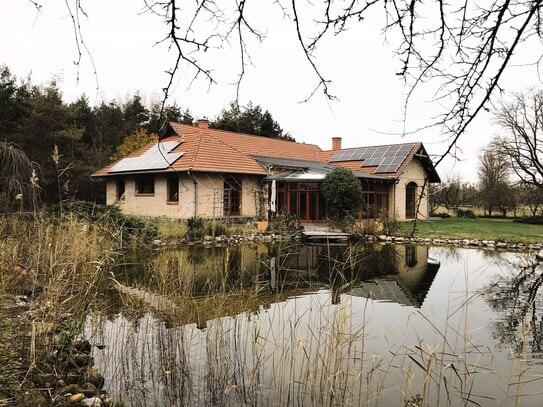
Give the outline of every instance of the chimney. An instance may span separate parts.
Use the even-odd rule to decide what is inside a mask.
[[[337,150],[341,150],[342,146],[342,138],[340,137],[332,137],[332,150],[337,151]]]
[[[197,120],[197,124],[198,128],[203,129],[208,129],[209,127],[209,123],[208,119],[204,117],[204,118]]]

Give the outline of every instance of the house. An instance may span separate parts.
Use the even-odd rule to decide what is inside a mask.
[[[316,145],[232,132],[209,128],[208,120],[199,120],[196,126],[172,122],[161,139],[95,172],[92,177],[106,180],[106,203],[118,205],[124,213],[144,216],[186,219],[196,216],[215,219],[236,217],[267,219],[283,212],[295,215],[301,223],[323,222],[329,211],[320,190],[321,181],[337,166],[349,168],[362,184],[365,198],[360,213],[362,217],[373,218],[384,216],[400,220],[418,217],[425,218],[429,215],[428,184],[441,181],[422,143],[411,143],[342,149],[340,137],[333,137],[332,150],[324,151]]]

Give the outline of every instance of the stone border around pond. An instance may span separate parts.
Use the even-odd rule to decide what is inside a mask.
[[[539,251],[538,258],[543,259],[543,242],[539,243],[531,243],[491,240],[467,239],[434,238],[412,237],[381,235],[352,235],[353,240],[357,241],[372,242],[397,243],[401,244],[410,243],[439,246],[452,246],[470,248],[480,248],[493,250],[516,251],[524,251],[535,250]],[[190,240],[186,239],[162,241],[158,239],[153,241],[152,244],[156,249],[165,248],[189,246],[221,246],[246,243],[267,243],[282,242],[302,239],[300,233],[292,234],[256,233],[248,235],[216,236],[218,237],[207,236],[198,240]]]

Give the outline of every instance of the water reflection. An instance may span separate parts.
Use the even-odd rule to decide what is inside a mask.
[[[115,274],[117,292],[132,304],[139,301],[142,306],[130,307],[134,322],[148,309],[156,313],[170,325],[180,325],[193,323],[202,328],[206,326],[206,322],[220,317],[255,311],[296,296],[329,288],[332,304],[338,304],[343,293],[380,301],[393,302],[420,308],[439,267],[439,262],[428,258],[428,247],[409,245],[351,245],[341,246],[282,244],[271,245],[202,248],[161,252],[146,263],[132,264]],[[112,315],[121,312],[122,304],[118,295],[114,295],[109,309]],[[192,298],[188,306],[185,298]]]
[[[93,352],[96,363],[105,376],[108,392],[123,397],[130,406],[166,405],[170,406],[247,405],[506,405],[538,406],[542,372],[538,359],[541,346],[541,267],[508,253],[489,253],[477,250],[382,245],[360,246],[305,246],[284,243],[276,246],[250,246],[162,252],[140,266],[116,270],[117,287],[111,286],[109,305],[89,315],[86,334],[91,342],[108,345]]]

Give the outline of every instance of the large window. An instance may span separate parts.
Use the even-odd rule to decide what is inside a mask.
[[[153,195],[155,191],[154,190],[154,176],[150,175],[146,175],[144,176],[140,176],[135,179],[136,190],[136,194],[143,195]]]
[[[414,182],[409,182],[406,187],[405,210],[407,219],[413,219],[416,217],[417,205],[417,184]]]
[[[388,217],[389,205],[389,185],[373,184],[363,184],[363,197],[364,197],[362,209],[362,218],[375,219],[386,217]]]
[[[173,176],[168,176],[167,181],[167,201],[170,203],[175,203],[179,202],[179,179],[177,175]]]

